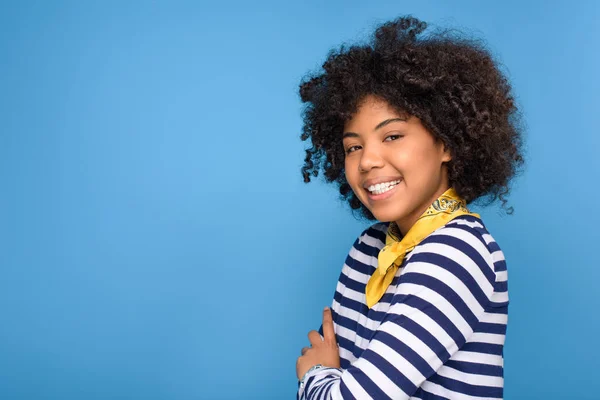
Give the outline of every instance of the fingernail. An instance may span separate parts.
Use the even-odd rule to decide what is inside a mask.
[[[330,308],[326,306],[324,309],[324,311],[328,311],[329,309]]]

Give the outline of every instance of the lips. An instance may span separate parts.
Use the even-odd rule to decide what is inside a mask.
[[[365,190],[370,201],[379,201],[387,199],[394,195],[394,193],[398,190],[397,187],[401,184],[401,180],[400,183],[393,185],[387,190],[383,192],[378,192],[374,193],[370,192],[366,189]]]
[[[383,183],[394,182],[392,181],[402,180],[402,176],[383,176],[379,177],[373,178],[363,181],[363,188],[367,190],[371,186]]]
[[[371,193],[376,194],[381,194],[381,193],[391,189],[401,182],[403,180],[397,180],[389,182],[381,183],[375,185],[369,186],[367,190]]]

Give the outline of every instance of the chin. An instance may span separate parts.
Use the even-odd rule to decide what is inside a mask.
[[[402,214],[401,216],[398,212],[388,212],[381,210],[370,210],[371,212],[378,221],[383,222],[391,222],[396,221],[402,218]]]

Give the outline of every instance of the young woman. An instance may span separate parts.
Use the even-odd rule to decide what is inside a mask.
[[[322,170],[327,181],[337,183],[341,196],[367,219],[378,221],[361,233],[351,248],[339,277],[331,309],[325,308],[321,332],[309,332],[310,347],[303,348],[297,363],[300,399],[501,399],[503,395],[503,355],[508,309],[507,273],[504,255],[478,215],[470,212],[466,206],[476,200],[501,200],[505,208],[510,180],[523,164],[518,113],[508,82],[482,44],[443,31],[425,35],[426,24],[411,17],[403,17],[378,27],[371,43],[333,51],[323,66],[323,72],[305,79],[299,90],[305,104],[303,140],[311,140],[302,172],[307,183]]]

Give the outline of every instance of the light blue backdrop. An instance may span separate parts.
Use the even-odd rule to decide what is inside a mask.
[[[526,173],[518,180],[510,201],[516,211],[513,217],[500,216],[498,206],[482,211],[486,224],[505,251],[509,264],[511,306],[505,356],[506,399],[600,399],[598,363],[600,268],[596,251],[599,131],[600,11],[597,1],[562,2],[396,1],[278,1],[182,2],[2,1],[0,5],[0,399],[292,399],[296,390],[295,363],[309,330],[319,328],[322,306],[330,304],[338,274],[350,245],[367,223],[355,220],[333,189],[321,183],[304,185],[299,171],[304,157],[297,85],[304,74],[319,67],[330,48],[365,37],[377,23],[408,13],[435,24],[460,27],[484,38],[506,66],[528,124]]]

